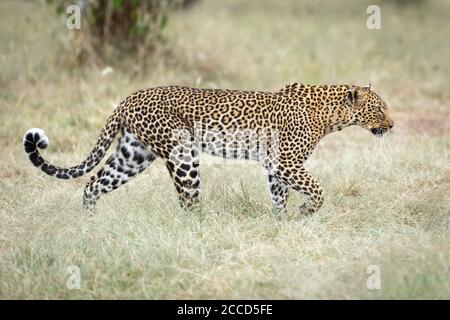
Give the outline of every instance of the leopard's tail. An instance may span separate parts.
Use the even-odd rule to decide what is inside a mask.
[[[96,144],[86,159],[80,164],[72,167],[66,168],[59,167],[51,164],[41,156],[38,149],[45,149],[49,143],[49,139],[43,130],[38,128],[29,129],[25,134],[23,140],[24,149],[33,165],[40,169],[47,174],[62,179],[73,179],[81,176],[91,171],[102,159],[105,155],[107,150],[110,146],[122,125],[119,113],[117,109],[108,119],[106,124],[101,131],[101,132]]]

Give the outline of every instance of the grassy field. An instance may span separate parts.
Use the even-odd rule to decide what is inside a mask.
[[[78,65],[73,57],[77,49],[63,19],[57,19],[36,1],[1,1],[0,6],[0,124],[0,298],[41,299],[179,298],[396,299],[450,299],[450,172],[449,145],[450,88],[449,2],[432,0],[403,5],[390,1],[380,2],[382,29],[370,31],[366,27],[368,1],[212,1],[207,0],[171,16],[164,35],[166,40],[141,68],[130,59],[112,64],[114,72],[102,77],[103,65]],[[33,168],[22,150],[22,135],[31,127],[42,127],[50,137],[50,147],[42,153],[51,162],[65,166],[77,164],[87,155],[107,117],[122,99],[137,89],[166,84],[263,90],[276,90],[289,82],[368,84],[383,97],[390,108],[396,127],[380,141],[366,131],[355,127],[327,136],[320,144],[307,165],[323,186],[327,200],[321,210],[312,216],[303,217],[296,214],[303,197],[291,192],[288,216],[279,218],[272,216],[264,172],[254,163],[212,161],[202,167],[202,207],[199,211],[185,212],[179,208],[171,182],[161,159],[127,185],[100,200],[96,215],[92,218],[81,215],[82,192],[88,176],[70,182],[51,178]],[[81,274],[80,289],[69,290],[66,284],[70,265],[79,266]],[[380,269],[381,289],[367,288],[368,269],[372,264]]]

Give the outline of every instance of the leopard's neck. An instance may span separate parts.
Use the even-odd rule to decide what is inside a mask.
[[[312,104],[316,108],[315,112],[315,120],[321,124],[323,129],[322,135],[324,136],[330,133],[342,130],[343,129],[354,124],[351,108],[347,101],[347,97],[349,86],[345,85],[340,86],[333,86],[333,90],[322,90],[315,94],[310,96]]]

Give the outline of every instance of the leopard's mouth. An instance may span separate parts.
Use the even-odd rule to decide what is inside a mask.
[[[379,138],[380,138],[389,130],[387,129],[382,127],[379,127],[375,128],[371,128],[370,130],[372,133],[374,135]]]

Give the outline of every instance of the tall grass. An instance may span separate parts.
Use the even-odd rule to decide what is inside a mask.
[[[365,28],[367,2],[247,1],[201,1],[189,10],[176,13],[164,33],[167,40],[142,68],[132,58],[110,64],[114,72],[102,76],[106,63],[82,66],[70,59],[77,48],[69,31],[39,3],[8,1],[0,3],[0,141],[3,151],[0,156],[0,298],[152,298],[364,298],[450,298],[449,243],[450,216],[449,123],[449,54],[447,13],[450,5],[445,1],[424,1],[418,5],[400,6],[384,1],[379,3],[382,11],[382,30],[371,31]],[[291,191],[288,207],[290,214],[284,217],[272,216],[264,172],[254,163],[237,164],[214,159],[202,167],[202,207],[193,213],[179,209],[170,179],[160,160],[128,184],[100,200],[96,216],[88,218],[81,215],[81,195],[87,177],[68,182],[50,178],[36,171],[25,157],[21,145],[22,134],[30,127],[43,127],[50,137],[50,148],[43,153],[51,161],[65,166],[80,162],[92,147],[105,120],[119,101],[136,89],[165,84],[264,90],[275,90],[292,81],[308,83],[369,83],[389,104],[396,125],[392,133],[379,141],[360,128],[351,128],[328,136],[321,142],[307,166],[323,185],[326,197],[324,208],[310,217],[295,214],[303,198]],[[78,265],[81,272],[81,289],[69,290],[66,285],[69,265]],[[367,267],[377,265],[381,272],[381,289],[367,289]]]

